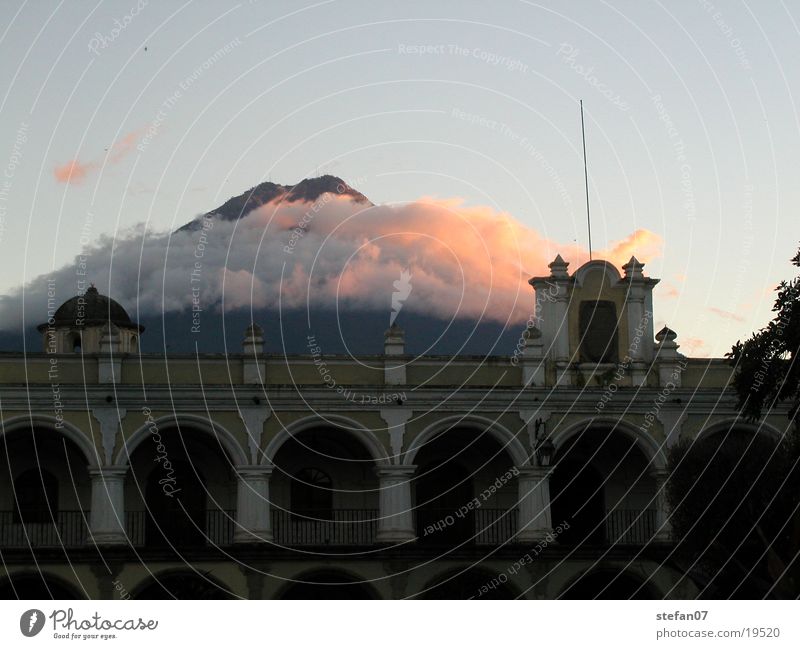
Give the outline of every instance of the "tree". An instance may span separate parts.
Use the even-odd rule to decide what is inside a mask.
[[[798,416],[800,401],[800,363],[796,362],[800,348],[800,277],[779,284],[773,310],[775,316],[766,326],[743,342],[739,340],[726,355],[734,369],[732,384],[737,396],[737,408],[746,420],[757,422],[779,404],[789,403],[790,433],[779,441],[738,427],[701,440],[681,440],[669,453],[670,478],[666,488],[677,546],[676,555],[706,588],[706,593],[718,597],[763,597],[796,598],[800,592],[800,451],[800,424]],[[799,250],[791,262],[800,268]]]
[[[738,341],[726,355],[736,370],[733,385],[738,397],[738,408],[747,419],[759,420],[764,410],[773,408],[775,404],[788,401],[791,405],[789,416],[797,429],[798,423],[797,415],[800,402],[800,363],[796,362],[800,348],[800,276],[790,281],[782,281],[777,289],[777,296],[772,310],[777,314],[767,325],[744,342]],[[800,249],[792,260],[793,265],[800,267]]]
[[[704,589],[704,596],[727,598],[797,597],[797,571],[788,560],[798,554],[797,508],[800,485],[799,457],[788,440],[777,440],[739,427],[698,440],[683,439],[670,450],[668,460],[671,473],[666,485],[666,493],[671,511],[671,521],[676,542],[675,555],[683,566]]]

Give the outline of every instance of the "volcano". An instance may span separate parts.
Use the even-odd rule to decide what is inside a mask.
[[[285,185],[268,182],[264,182],[253,187],[239,195],[229,199],[220,206],[184,225],[177,231],[193,231],[201,229],[204,218],[214,218],[225,221],[236,221],[246,216],[252,211],[266,204],[282,202],[286,203],[305,202],[312,203],[319,200],[327,193],[348,197],[354,202],[369,206],[373,205],[365,196],[350,186],[343,179],[330,175],[324,175],[316,178],[306,178],[294,185]]]

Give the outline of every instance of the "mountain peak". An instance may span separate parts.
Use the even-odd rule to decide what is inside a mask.
[[[287,202],[314,202],[327,193],[350,197],[353,202],[372,204],[367,198],[340,178],[328,174],[317,177],[304,179],[294,185],[285,185],[268,182],[260,183],[238,196],[233,197],[215,209],[181,227],[178,231],[185,230],[193,231],[201,228],[203,217],[215,218],[228,221],[235,221],[246,216],[253,210],[274,201]]]

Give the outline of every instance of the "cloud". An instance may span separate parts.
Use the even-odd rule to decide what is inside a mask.
[[[745,318],[735,313],[714,307],[709,307],[709,311],[713,313],[719,317],[724,319],[733,320],[739,322],[744,322]]]
[[[708,356],[708,344],[704,339],[696,337],[687,337],[679,340],[678,341],[681,345],[683,353],[693,357],[700,356]]]
[[[189,309],[195,297],[204,310],[224,303],[224,309],[325,307],[343,309],[356,307],[385,312],[389,321],[395,284],[408,269],[411,287],[402,309],[445,318],[489,319],[497,322],[524,323],[531,314],[534,298],[527,281],[531,276],[550,274],[547,265],[560,252],[575,268],[588,257],[587,251],[546,238],[506,213],[486,207],[465,206],[460,199],[423,199],[405,204],[373,206],[350,201],[347,197],[326,194],[315,203],[268,203],[237,222],[205,219],[205,230],[152,234],[140,229],[101,239],[94,247],[83,251],[88,275],[77,277],[74,265],[40,277],[0,300],[0,327],[21,326],[19,314],[24,312],[32,324],[44,321],[47,310],[47,277],[55,280],[56,306],[78,292],[76,279],[87,279],[139,316]],[[639,230],[594,255],[621,266],[633,253],[644,263],[661,253],[661,237],[647,230]]]
[[[54,172],[55,177],[58,182],[62,183],[81,184],[86,177],[97,168],[97,164],[91,162],[83,164],[77,160],[73,160],[63,165],[55,167]]]
[[[670,299],[677,298],[680,294],[678,290],[672,283],[668,282],[662,282],[657,288],[660,294],[661,298]]]
[[[54,169],[54,175],[57,182],[79,185],[93,173],[105,165],[113,165],[119,163],[132,152],[142,130],[136,130],[125,135],[112,145],[103,160],[91,160],[84,162],[74,159],[62,165],[57,165]]]

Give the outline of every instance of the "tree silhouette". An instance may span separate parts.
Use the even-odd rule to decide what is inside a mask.
[[[666,488],[676,542],[676,556],[704,587],[704,593],[718,597],[763,597],[796,598],[800,592],[800,443],[800,433],[797,414],[800,401],[800,365],[796,362],[800,348],[800,277],[779,284],[773,310],[775,316],[766,326],[743,342],[739,340],[726,355],[734,369],[732,385],[738,397],[737,408],[746,420],[757,422],[779,404],[789,403],[789,432],[779,440],[738,426],[700,440],[681,440],[669,453],[670,479]],[[799,251],[792,260],[793,265],[800,267]]]

